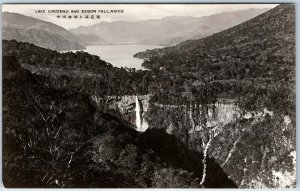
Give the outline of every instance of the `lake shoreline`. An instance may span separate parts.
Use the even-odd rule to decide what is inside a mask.
[[[159,48],[163,48],[163,46],[150,45],[122,44],[117,45],[115,44],[110,45],[108,44],[101,44],[99,45],[90,45],[86,46],[86,49],[82,50],[76,50],[64,51],[61,53],[70,52],[74,52],[81,51],[89,53],[89,54],[98,56],[103,60],[111,64],[115,67],[122,68],[134,68],[137,70],[148,70],[148,69],[142,66],[144,59],[133,57],[136,53],[145,51],[151,49]]]

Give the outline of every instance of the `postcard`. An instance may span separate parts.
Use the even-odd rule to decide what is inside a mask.
[[[295,4],[2,4],[2,35],[3,127],[2,131],[3,139],[3,185],[7,188],[294,188],[296,184],[296,133],[295,42]]]

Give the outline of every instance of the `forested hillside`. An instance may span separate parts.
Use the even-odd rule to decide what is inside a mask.
[[[278,78],[293,76],[294,73],[290,73],[294,65],[295,41],[295,25],[294,23],[295,13],[293,5],[281,5],[244,23],[206,38],[195,40],[186,41],[174,47],[152,50],[136,54],[137,57],[146,58],[151,59],[143,64],[147,67],[154,68],[164,67],[171,72],[185,72],[195,73],[204,78],[209,77],[210,73],[214,79],[240,79],[249,78],[268,77],[271,75]],[[271,74],[267,73],[270,69],[275,74]],[[280,66],[284,67],[282,71]]]
[[[248,21],[229,29],[199,40],[189,40],[175,46],[138,53],[134,56],[145,59],[143,64],[149,70],[138,70],[131,68],[118,68],[96,56],[82,51],[64,53],[40,47],[30,43],[11,40],[2,40],[3,66],[3,153],[4,185],[8,187],[57,187],[170,188],[275,188],[296,187],[296,131],[295,50],[295,6],[291,4],[282,4]],[[149,125],[147,130],[143,133],[136,131],[136,126],[121,109],[109,105],[122,105],[126,108],[144,111],[142,116]],[[133,104],[129,100],[136,100]],[[136,112],[137,119],[140,113]]]
[[[13,41],[3,41],[3,55],[15,56],[19,63],[32,72],[39,75],[47,77],[47,81],[43,82],[47,85],[59,89],[67,89],[73,92],[82,92],[91,95],[97,95],[101,96],[112,95],[122,95],[131,94],[135,92],[148,92],[147,85],[149,82],[149,71],[136,71],[133,69],[127,70],[123,68],[114,67],[109,63],[102,60],[97,56],[89,54],[85,52],[71,52],[61,53],[36,46],[32,44]]]
[[[85,48],[85,42],[76,37],[71,33],[65,29],[55,24],[34,18],[19,14],[15,13],[3,12],[2,15],[2,38],[6,40],[14,40],[26,42],[33,43],[38,46],[51,49],[60,51],[73,50],[79,50]]]
[[[180,96],[187,97],[186,106],[182,108],[173,106],[161,107],[154,104],[150,106],[150,110],[148,114],[150,126],[154,128],[158,127],[166,129],[191,148],[198,150],[204,150],[202,143],[209,143],[208,155],[216,157],[218,162],[239,187],[250,188],[295,186],[295,154],[296,128],[295,105],[296,99],[295,92],[295,6],[290,4],[282,4],[273,9],[239,25],[203,39],[186,41],[176,46],[160,49],[151,50],[136,54],[137,57],[145,59],[143,65],[152,70],[160,70],[185,79],[185,88]],[[207,122],[209,118],[214,118],[215,112],[223,103],[219,100],[232,100],[226,107],[234,108],[227,111],[237,114],[231,122],[210,127]],[[174,96],[172,88],[164,90],[160,96],[169,101]],[[153,96],[154,101],[161,100],[159,96]]]
[[[215,84],[221,87],[221,89],[232,89],[225,92],[226,96],[231,96],[240,97],[244,96],[248,97],[252,95],[252,101],[260,101],[265,102],[266,106],[274,106],[277,102],[287,106],[293,114],[294,102],[289,102],[295,99],[295,11],[293,5],[281,5],[248,21],[232,28],[202,39],[186,41],[174,47],[151,50],[142,53],[138,53],[134,56],[146,59],[143,65],[150,69],[161,69],[176,75],[200,81],[204,83]],[[271,101],[273,94],[273,90],[277,96],[282,96],[279,101]],[[245,103],[245,107],[249,109],[254,106],[260,105],[258,104]]]
[[[43,69],[42,60],[37,61],[40,55],[47,55],[53,59],[56,58],[56,64],[64,64],[65,68],[72,67],[71,53],[60,54],[54,51],[37,47],[27,43],[19,43],[15,41],[4,41],[3,52],[3,137],[4,151],[3,155],[4,183],[5,187],[115,187],[130,188],[139,187],[236,187],[213,159],[209,158],[207,163],[209,171],[206,176],[209,180],[203,185],[199,185],[203,167],[201,161],[203,157],[201,153],[189,150],[173,136],[161,131],[153,129],[141,135],[127,122],[98,108],[88,94],[77,92],[65,86],[59,90],[46,86],[49,76],[39,76],[30,72],[23,66],[38,66]],[[88,61],[81,67],[82,72],[93,69],[102,70],[101,75],[109,71],[111,75],[123,70],[114,68],[97,57],[86,54],[78,53],[82,60]],[[162,142],[155,141],[158,136],[163,137]],[[86,63],[99,64],[93,67],[86,64]],[[49,63],[43,62],[49,66],[54,66]],[[16,54],[12,55],[12,49]],[[51,87],[60,86],[56,84]]]

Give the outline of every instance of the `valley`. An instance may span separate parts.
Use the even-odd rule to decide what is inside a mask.
[[[68,40],[82,43],[86,49],[65,43],[66,47],[45,45],[40,41],[28,42],[13,38],[2,41],[3,67],[3,170],[5,187],[14,188],[204,188],[293,188],[296,184],[296,113],[295,62],[295,6],[291,4],[283,4],[269,10],[251,10],[239,12],[235,22],[225,23],[220,17],[233,14],[231,12],[210,16],[200,19],[202,23],[210,23],[214,19],[221,23],[216,30],[207,26],[208,33],[201,33],[201,37],[190,38],[196,34],[179,36],[167,43],[166,37],[174,38],[161,30],[149,30],[154,36],[145,34],[137,40],[136,34],[144,33],[149,22],[177,23],[177,19],[182,20],[181,24],[195,27],[195,31],[200,31],[196,24],[199,18],[193,17],[169,17],[158,20],[139,21],[130,23],[122,22],[101,23],[91,26],[70,30],[73,34]],[[109,28],[126,26],[120,34],[105,34],[93,29],[98,27],[103,30],[105,24]],[[24,36],[28,35],[27,29],[15,27],[11,30],[24,31]],[[125,34],[133,28],[137,29],[131,34]],[[138,22],[142,29],[135,27]],[[132,44],[119,45],[128,42]]]

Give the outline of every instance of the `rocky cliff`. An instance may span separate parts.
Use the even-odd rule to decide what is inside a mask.
[[[138,99],[140,110],[138,114],[140,116],[141,120],[141,126],[136,130],[144,132],[148,127],[148,124],[146,120],[147,111],[149,106],[149,103],[150,95],[127,95],[125,96],[108,96],[104,98],[99,97],[95,96],[92,96],[92,98],[95,102],[97,105],[97,107],[102,107],[104,102],[105,108],[105,110],[110,111],[119,112],[119,116],[124,120],[125,120],[133,125],[136,125],[137,116],[137,100],[135,99]]]
[[[174,135],[191,149],[203,152],[205,156],[213,157],[224,169],[231,179],[241,188],[264,188],[291,187],[295,186],[295,130],[293,127],[293,119],[288,115],[283,115],[277,112],[270,111],[265,108],[259,110],[247,111],[241,109],[234,100],[221,100],[214,104],[204,105],[172,105],[150,104],[147,114],[147,120],[149,124],[149,128],[158,128],[165,129],[166,132]]]

